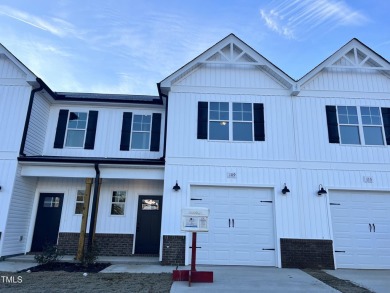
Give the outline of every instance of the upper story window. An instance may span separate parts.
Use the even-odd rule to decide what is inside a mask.
[[[151,121],[151,115],[134,115],[132,131],[131,138],[131,149],[144,150],[150,149],[149,148],[150,143]]]
[[[61,109],[59,112],[57,126],[55,135],[54,148],[59,149],[66,147],[73,148],[82,148],[91,150],[94,149],[96,132],[98,119],[98,111],[79,112],[74,111],[70,111],[66,109]]]
[[[382,118],[383,111],[387,111],[387,108],[371,107],[364,106],[360,107],[352,106],[326,106],[327,119],[328,125],[329,142],[334,143],[362,145],[384,145],[385,143],[384,137],[385,137],[386,130],[383,123],[385,117]]]
[[[234,102],[198,102],[198,139],[204,139],[224,141],[265,141],[264,120],[264,115],[263,104],[242,103]]]
[[[88,113],[84,112],[69,112],[69,115],[67,128],[65,146],[68,147],[84,147],[84,143],[87,124],[87,121]]]
[[[131,112],[124,112],[123,115],[121,135],[120,146],[120,151],[137,150],[149,150],[154,152],[158,152],[160,148],[161,122],[162,113],[144,114],[135,114]]]

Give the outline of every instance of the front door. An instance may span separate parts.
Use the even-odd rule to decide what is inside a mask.
[[[55,193],[41,193],[40,195],[33,237],[31,249],[32,252],[39,252],[43,250],[44,246],[49,245],[56,245],[59,229],[62,208],[63,200],[63,194]]]
[[[135,254],[159,254],[160,238],[161,226],[162,204],[162,196],[139,196],[138,211],[137,222],[136,237]]]

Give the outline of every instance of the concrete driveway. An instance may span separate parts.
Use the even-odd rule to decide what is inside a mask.
[[[190,288],[187,282],[174,282],[171,289],[171,293],[192,292],[202,292],[200,293],[210,292],[290,292],[340,292],[313,277],[298,269],[285,269],[262,267],[234,266],[197,266],[198,271],[214,271],[214,283],[192,283]]]
[[[363,287],[371,291],[378,293],[386,293],[390,292],[390,270],[368,270],[346,269],[339,269],[335,270],[326,270],[325,272],[340,279],[351,281],[353,283]]]

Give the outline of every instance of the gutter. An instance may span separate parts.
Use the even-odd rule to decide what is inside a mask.
[[[90,252],[93,246],[93,241],[95,234],[96,219],[98,202],[100,179],[100,175],[99,164],[95,162],[95,166],[94,164],[96,175],[94,185],[94,191],[93,198],[91,215],[90,220],[89,231],[88,238],[87,251]]]
[[[38,88],[32,89],[29,100],[28,110],[27,111],[25,123],[23,133],[21,144],[19,152],[19,156],[22,157],[27,156],[24,152],[25,145],[28,131],[28,127],[30,122],[32,110],[35,94],[36,93],[40,91],[44,90],[50,94],[54,99],[56,95],[54,93],[40,78],[36,78],[37,83],[38,82],[39,86]]]
[[[166,149],[167,135],[167,131],[168,113],[168,95],[163,94],[161,91],[161,83],[157,83],[158,92],[162,102],[162,97],[165,97],[166,99],[166,106],[165,117],[164,134],[164,142],[163,151],[163,155],[162,160],[163,158],[165,162],[166,153]]]

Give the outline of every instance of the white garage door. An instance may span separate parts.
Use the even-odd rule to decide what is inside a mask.
[[[239,265],[276,266],[272,190],[268,189],[252,188],[196,187],[191,187],[191,206],[198,207],[207,207],[210,209],[209,228],[209,232],[197,234],[197,264]],[[191,259],[191,250],[189,250],[189,259]]]
[[[390,194],[378,192],[360,192],[345,191],[341,192],[331,192],[330,196],[331,214],[333,229],[336,268],[385,269],[390,269]]]

